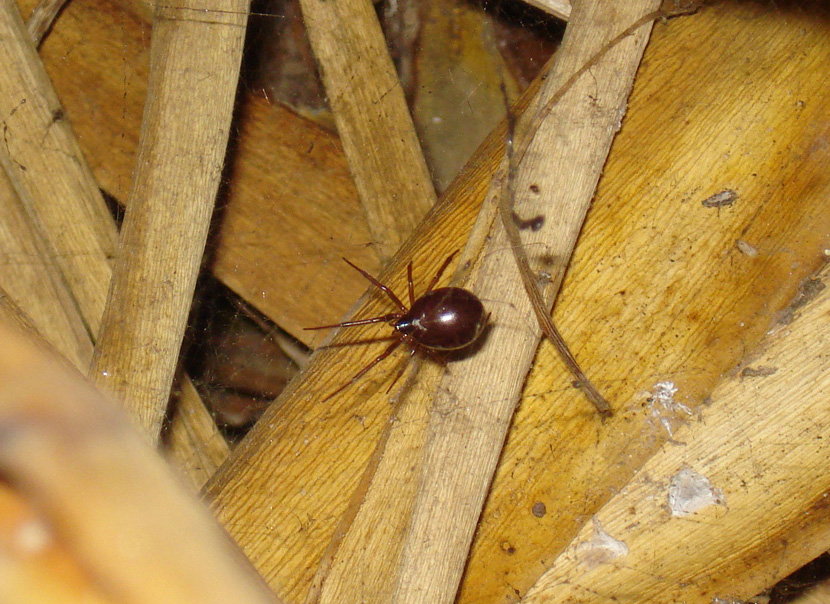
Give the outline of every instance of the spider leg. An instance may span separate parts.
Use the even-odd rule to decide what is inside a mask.
[[[432,291],[437,284],[446,269],[449,265],[452,260],[458,252],[458,249],[449,255],[446,259],[433,278],[428,287],[424,295]]]
[[[408,310],[401,301],[390,288],[380,282],[375,278],[345,258],[343,258],[344,261],[356,270],[362,275],[371,283],[385,293],[402,312],[406,313]]]
[[[410,346],[410,357],[404,360],[401,364],[401,366],[390,385],[389,386],[386,391],[387,395],[391,391],[394,386],[401,377],[410,363],[412,358],[416,353],[416,349]]]
[[[336,390],[325,397],[321,402],[325,402],[333,397],[355,382],[364,375],[371,369],[386,358],[400,345],[402,340],[397,340],[391,343],[385,350],[356,374],[352,378],[352,379],[341,386]]]
[[[371,318],[343,322],[335,324],[302,328],[305,330],[318,330],[342,327],[349,327],[386,322],[387,323],[400,318],[402,314],[398,313],[390,313],[388,314]]]
[[[396,334],[374,338],[351,340],[343,342],[339,342],[318,346],[315,350],[331,348],[338,348],[356,345],[363,345],[386,341],[390,341],[394,339],[398,339],[400,335]]]

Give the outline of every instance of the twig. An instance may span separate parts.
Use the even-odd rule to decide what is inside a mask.
[[[55,92],[20,16],[13,4],[2,3],[0,28],[9,35],[1,36],[0,59],[0,97],[9,103],[0,113],[4,115],[3,138],[7,144],[0,154],[0,163],[6,163],[10,183],[0,177],[0,189],[13,188],[26,212],[19,211],[17,202],[1,204],[0,220],[6,227],[6,237],[0,237],[0,253],[23,254],[29,261],[4,268],[2,283],[12,298],[24,308],[39,332],[79,370],[86,373],[92,353],[92,334],[97,334],[112,272],[109,263],[117,236],[117,230],[96,182],[83,157]],[[202,443],[190,441],[197,450],[187,452],[184,447],[175,447],[172,453],[185,459],[210,456],[216,466],[220,455],[215,454],[219,436],[214,425],[212,439],[205,439],[205,450],[198,450]],[[169,431],[173,438],[183,442],[187,434],[177,435],[178,429],[188,433],[200,429],[188,423],[207,415],[207,410],[175,415]],[[183,388],[194,405],[195,390],[185,375]]]
[[[581,388],[600,414],[607,417],[612,414],[611,406],[584,373],[552,320],[550,311],[536,282],[515,221],[514,204],[518,167],[541,125],[559,101],[582,75],[604,57],[607,52],[643,25],[659,18],[666,18],[694,12],[699,8],[697,4],[672,11],[659,9],[641,17],[606,44],[566,80],[549,101],[532,116],[526,134],[514,148],[515,119],[509,109],[507,114],[508,134],[505,147],[508,165],[507,184],[501,188],[498,205],[500,217],[508,238],[526,292],[532,304],[535,315],[544,334],[553,342],[566,365],[576,379],[575,385]],[[506,99],[506,91],[502,83],[502,90]]]
[[[66,4],[67,0],[41,0],[34,8],[26,24],[27,29],[36,47],[39,46],[47,32],[49,31],[62,8]]]
[[[371,4],[361,0],[345,0],[333,3],[323,0],[301,0],[300,4],[310,43],[321,69],[321,73],[343,147],[380,257],[385,260],[393,255],[434,203],[436,196],[396,71],[389,55],[377,16]]]
[[[513,209],[517,171],[514,154],[513,134],[515,129],[515,119],[508,108],[507,120],[508,132],[505,148],[508,164],[508,174],[506,186],[501,187],[498,206],[500,217],[510,243],[523,285],[532,305],[537,320],[544,334],[552,341],[566,365],[576,379],[575,385],[583,389],[586,395],[602,416],[609,416],[613,413],[609,403],[596,388],[582,370],[552,319],[550,311],[535,280],[516,222],[516,215]],[[567,89],[564,85],[554,98],[560,98]],[[506,91],[502,83],[502,88],[506,100]]]
[[[209,12],[210,21],[178,19],[177,12],[158,7],[151,40],[151,70],[137,163],[109,293],[90,373],[95,384],[121,398],[154,442],[158,438],[167,405],[221,175],[229,131],[247,21],[246,2],[234,2],[230,7],[240,10],[229,12]],[[181,5],[200,10],[197,2]]]
[[[512,181],[503,190],[499,205],[500,216],[512,248],[525,290],[532,304],[534,312],[541,328],[547,337],[553,342],[565,363],[576,379],[575,385],[583,389],[586,395],[594,405],[599,413],[605,416],[610,416],[612,412],[611,406],[583,372],[564,339],[553,322],[542,295],[533,278],[533,274],[523,247],[518,229],[514,221],[511,206],[512,193],[507,192],[513,188]],[[508,141],[508,155],[512,145]]]
[[[89,577],[93,577],[110,601],[139,603],[240,602],[251,604],[279,604],[238,549],[226,536],[207,509],[195,497],[188,495],[160,457],[149,446],[122,414],[75,371],[61,366],[4,323],[0,330],[0,430],[11,437],[0,441],[0,468],[5,482],[29,501],[47,521],[47,539],[62,542]],[[37,593],[43,581],[28,574],[28,591]]]

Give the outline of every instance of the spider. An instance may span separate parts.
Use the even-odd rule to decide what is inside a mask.
[[[377,323],[389,323],[394,329],[394,341],[379,355],[356,374],[353,378],[325,397],[322,402],[327,401],[363,376],[376,365],[385,359],[402,343],[408,345],[412,357],[419,351],[431,357],[446,351],[459,350],[468,347],[478,339],[487,324],[488,315],[477,296],[465,289],[454,287],[434,288],[457,252],[456,250],[446,259],[431,281],[424,294],[416,298],[414,292],[412,262],[407,265],[409,309],[391,289],[344,257],[344,261],[357,271],[373,285],[386,294],[398,310],[380,316],[328,325],[304,328],[308,330],[316,330],[358,326]],[[391,390],[406,368],[405,363],[387,390]]]

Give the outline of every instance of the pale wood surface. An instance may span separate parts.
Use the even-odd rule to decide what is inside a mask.
[[[171,413],[166,450],[172,459],[191,483],[195,490],[199,491],[212,475],[227,458],[230,451],[228,443],[217,429],[214,419],[205,406],[193,384],[188,378],[181,382],[175,397],[176,402]]]
[[[709,393],[719,375],[735,366],[786,306],[798,282],[820,262],[827,243],[827,131],[821,108],[828,106],[823,74],[829,58],[823,21],[807,10],[798,15],[779,8],[728,5],[707,9],[697,16],[657,26],[621,134],[617,140],[555,313],[578,358],[622,410],[610,424],[599,427],[580,394],[572,390],[552,348],[542,345],[481,521],[459,601],[510,601],[525,593],[603,502],[621,487],[667,436],[659,418],[653,416],[653,388],[659,381],[674,380],[680,401],[695,406]],[[243,448],[214,487],[223,519],[273,583],[292,600],[301,600],[319,556],[389,412],[388,398],[356,396],[317,409],[307,385],[296,387],[287,409],[275,414]],[[244,266],[259,267],[264,300],[281,294],[271,284],[283,277],[263,250],[290,258],[290,275],[332,270],[321,291],[304,306],[291,294],[296,314],[311,311],[312,320],[295,322],[299,326],[323,322],[313,308],[347,303],[356,296],[331,294],[350,285],[334,254],[320,243],[304,256],[290,232],[265,248],[238,251],[237,273],[245,273]],[[111,170],[108,182],[128,181],[130,162],[119,162],[134,133],[119,122],[134,105],[133,89],[116,66],[111,101],[97,106],[114,119],[98,119],[97,129],[114,143],[98,151],[96,174]],[[476,209],[462,206],[431,216],[423,237],[408,248],[422,284],[449,251],[462,244]],[[333,350],[316,398],[326,395],[372,357],[371,350]],[[53,55],[59,67],[83,87],[84,72],[65,63],[95,48],[78,40]],[[463,182],[473,207],[483,198],[484,174],[496,170],[478,158]],[[699,202],[728,187],[739,192],[738,200],[729,208],[704,208]],[[381,369],[363,380],[355,391],[384,390],[377,377],[392,374]],[[130,48],[113,39],[109,58],[120,65]],[[106,88],[107,79],[86,79],[87,103],[93,88]],[[268,212],[251,204],[250,221],[268,219]],[[338,224],[314,224],[326,241]],[[383,524],[371,528],[381,542],[389,537]],[[264,123],[272,120],[262,102],[255,108]],[[398,261],[395,285],[400,286],[405,258]],[[263,445],[265,437],[280,439],[270,450]],[[322,195],[309,201],[306,211],[313,211]],[[358,250],[369,238],[349,244]],[[77,0],[67,10],[83,10]],[[409,408],[414,417],[426,410]]]
[[[663,421],[653,393],[659,381],[673,381],[678,388],[677,400],[694,408],[711,390],[720,375],[734,367],[788,304],[799,282],[821,262],[829,227],[824,205],[828,193],[826,127],[822,112],[828,101],[820,66],[827,64],[827,37],[820,20],[761,7],[728,5],[657,26],[634,89],[623,129],[616,141],[557,305],[556,317],[576,355],[615,406],[616,416],[603,425],[570,381],[551,346],[541,346],[480,522],[459,597],[461,602],[514,600],[527,591],[581,527],[668,437]],[[317,402],[378,354],[370,347],[326,351],[314,358],[305,377],[291,386],[280,408],[265,416],[209,487],[218,515],[272,584],[288,601],[301,601],[320,556],[390,412],[385,381],[394,371],[380,369],[322,407]],[[495,137],[446,196],[454,202],[434,212],[384,277],[400,289],[406,261],[413,258],[421,284],[448,253],[463,243],[496,165]],[[377,484],[377,492],[405,498],[418,465],[418,450],[410,450],[412,464],[397,469],[407,482]],[[706,208],[700,202],[727,187],[739,192],[739,200],[727,208]],[[400,431],[423,424],[425,409],[412,404],[401,411]],[[386,519],[365,530],[380,545],[399,537]],[[354,572],[354,582],[377,576],[376,565]],[[360,312],[369,315],[387,307],[374,298]],[[755,247],[754,256],[740,250],[738,239]],[[386,455],[399,460],[405,453],[390,447]]]
[[[304,331],[302,327],[337,322],[367,286],[359,274],[344,270],[343,255],[371,272],[377,272],[379,262],[340,143],[330,132],[265,99],[249,93],[241,96],[235,128],[238,136],[234,162],[227,167],[227,187],[213,248],[212,269],[215,275],[296,338],[309,344],[321,341],[324,333]],[[122,202],[127,199],[136,152],[148,72],[150,30],[148,24],[104,0],[72,0],[45,41],[40,54],[70,118],[83,152],[102,188]]]
[[[566,0],[525,0],[528,4],[566,21],[569,20],[572,9],[571,3]]]
[[[596,514],[521,601],[527,604],[551,602],[709,603],[718,598],[747,599],[830,549],[830,518],[827,498],[830,491],[830,445],[826,437],[830,419],[830,376],[827,361],[830,343],[830,270],[826,266],[815,278],[824,288],[785,322],[777,325],[743,361],[743,370],[733,372],[716,386],[697,416],[678,429],[672,442],[665,443],[621,491]],[[626,545],[623,555],[613,555],[597,534],[604,533]],[[676,490],[678,484],[687,484],[685,492]]]
[[[45,243],[38,232],[33,228],[4,170],[0,170],[0,286],[15,305],[23,308],[41,334],[76,367],[87,367],[92,356],[92,340],[80,312],[67,288],[57,264],[48,253]]]
[[[5,483],[0,483],[0,564],[0,599],[6,604],[76,604],[81,601],[91,604],[112,604],[114,600],[105,598],[63,544],[56,541],[44,518],[33,509],[31,505]]]
[[[154,17],[148,92],[133,184],[123,226],[107,304],[89,374],[94,383],[123,402],[154,442],[159,436],[167,405],[210,223],[225,156],[247,22],[246,1],[231,4],[192,1],[169,8],[159,7]],[[200,18],[181,19],[181,11],[191,12]]]
[[[59,140],[49,140],[49,133],[57,124],[45,124],[46,131],[40,131],[39,113],[27,114],[16,127],[53,145],[45,149],[45,158],[37,156],[37,146],[26,147],[27,158],[31,157],[32,165],[40,167],[43,161],[52,161],[48,169],[20,170],[29,180],[7,180],[5,170],[1,178],[3,223],[2,234],[3,268],[0,280],[14,302],[31,318],[33,325],[43,337],[82,371],[86,371],[91,357],[91,335],[98,332],[106,286],[110,277],[109,258],[97,253],[82,253],[70,263],[66,257],[73,257],[86,237],[100,237],[100,242],[91,241],[86,245],[92,250],[98,249],[116,237],[115,225],[109,212],[100,200],[101,195],[94,180],[88,177],[88,170],[71,131],[66,123],[61,126],[63,135]],[[18,16],[11,10],[3,13],[11,34],[6,41],[20,53],[21,61],[5,64],[9,69],[3,73],[2,81],[10,86],[21,80],[27,83],[25,104],[55,97],[37,54],[23,50],[31,45]],[[73,279],[66,279],[61,270],[78,268],[77,261],[82,259],[89,270]],[[64,182],[68,188],[59,199],[62,203],[54,203],[55,182]],[[28,215],[24,215],[18,195],[27,202]],[[205,451],[191,451],[189,457],[207,455]],[[178,422],[170,428],[174,431],[187,422]],[[94,211],[84,201],[95,200]],[[49,221],[37,220],[43,213]],[[77,179],[78,170],[87,177]],[[179,416],[189,420],[194,414]]]
[[[176,481],[165,464],[123,414],[75,372],[46,355],[4,324],[0,336],[4,344],[0,353],[0,423],[4,434],[15,435],[0,442],[0,466],[5,480],[43,519],[47,538],[62,543],[104,595],[118,602],[137,604],[143,602],[264,603],[277,601],[203,506]],[[38,593],[42,584],[27,585],[33,593]]]
[[[40,45],[41,41],[48,31],[59,13],[68,0],[40,0],[27,20],[26,27],[36,47]]]
[[[72,361],[65,356],[58,352],[54,345],[40,332],[37,325],[21,307],[0,287],[0,318],[3,322],[12,326],[22,333],[26,334],[32,342],[45,349],[64,360],[69,367],[75,367]]]
[[[436,196],[396,71],[388,52],[373,4],[368,0],[344,0],[334,3],[323,0],[300,0],[304,22],[317,61],[337,127],[378,253],[384,259],[390,258],[436,201]]]
[[[474,255],[479,259],[466,284],[483,299],[490,301],[492,326],[483,345],[469,358],[459,362],[434,385],[427,386],[430,397],[415,396],[409,403],[431,407],[420,466],[415,474],[416,490],[414,501],[394,505],[409,512],[400,555],[400,569],[390,578],[395,587],[391,601],[398,603],[454,602],[470,545],[509,426],[541,335],[537,323],[527,320],[533,313],[501,223],[495,220],[483,248]],[[625,104],[652,24],[648,23],[598,62],[588,74],[583,75],[528,136],[532,137],[517,176],[516,190],[515,211],[522,217],[543,215],[548,223],[525,237],[523,244],[535,255],[557,257],[557,263],[537,263],[533,269],[550,273],[545,289],[550,303],[560,283],[602,171],[621,111]],[[554,64],[539,93],[521,120],[530,123],[567,80],[622,30],[659,6],[651,0],[614,7],[602,2],[582,2],[574,12]],[[388,503],[381,509],[367,505],[362,512],[375,523],[396,513]],[[500,188],[508,184],[503,180],[491,187],[486,204],[501,199]],[[343,552],[351,565],[361,548]],[[402,468],[412,463],[411,458],[390,459]],[[377,602],[388,600],[386,589],[377,591]],[[352,580],[350,590],[366,588]],[[380,497],[388,500],[394,492],[385,491]],[[403,441],[411,446],[416,444],[404,436]]]
[[[81,154],[63,110],[13,3],[5,2],[1,4],[3,34],[0,38],[0,65],[5,66],[0,77],[0,113],[3,117],[5,147],[0,155],[0,161],[31,221],[43,234],[50,256],[58,265],[91,332],[101,317],[110,276],[109,265],[115,246],[115,229],[93,176],[85,162],[76,160]]]

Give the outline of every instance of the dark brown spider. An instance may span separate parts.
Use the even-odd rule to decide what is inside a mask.
[[[421,352],[430,356],[446,351],[463,349],[476,341],[484,329],[488,316],[480,300],[472,293],[465,289],[454,287],[434,288],[457,252],[453,252],[442,264],[423,295],[415,299],[411,261],[407,267],[409,303],[409,309],[391,289],[345,258],[346,262],[376,287],[385,293],[399,310],[381,316],[304,329],[315,330],[357,326],[378,323],[389,323],[395,330],[393,335],[396,339],[379,355],[355,375],[352,379],[324,398],[323,403],[353,383],[386,358],[403,342],[409,347],[411,356]],[[403,365],[390,386],[387,393],[400,377],[407,365]]]

